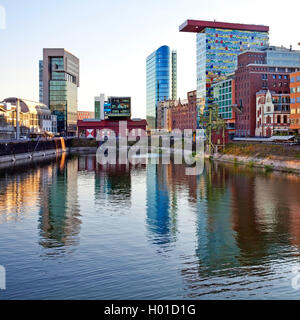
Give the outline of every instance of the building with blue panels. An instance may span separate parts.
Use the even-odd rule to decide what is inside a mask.
[[[175,100],[177,97],[177,54],[175,50],[171,52],[169,46],[162,46],[147,57],[146,64],[146,82],[147,87],[146,90],[147,92],[146,111],[148,126],[149,129],[155,129],[157,126],[157,110],[158,102],[167,100],[171,98]]]
[[[269,41],[269,27],[266,26],[241,24],[205,21],[187,20],[180,28],[180,32],[192,32],[197,33],[197,92],[198,114],[200,115],[208,104],[213,102],[212,84],[217,81],[224,80],[227,74],[233,73],[237,67],[237,56],[242,52],[249,49],[260,50],[268,45]],[[198,123],[199,125],[199,116]]]

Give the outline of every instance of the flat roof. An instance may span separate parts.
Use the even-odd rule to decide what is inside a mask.
[[[207,27],[211,28],[226,29],[240,30],[251,31],[265,32],[269,32],[269,26],[259,25],[254,25],[235,23],[219,22],[215,21],[193,20],[186,20],[179,28],[180,33],[181,32],[191,32],[198,33],[202,31]]]

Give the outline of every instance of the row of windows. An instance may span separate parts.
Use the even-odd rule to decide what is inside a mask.
[[[295,88],[291,88],[291,93],[297,93],[295,92],[299,93],[300,91],[300,87],[293,87]]]
[[[291,103],[291,104],[300,103],[300,97],[295,98],[297,99],[293,98],[290,99]]]
[[[297,82],[300,81],[300,76],[296,76],[298,77],[291,77],[291,81],[293,84],[296,80]]]

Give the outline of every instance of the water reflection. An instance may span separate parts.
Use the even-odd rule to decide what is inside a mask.
[[[64,247],[78,244],[79,238],[81,220],[80,219],[80,210],[78,202],[77,178],[78,170],[78,159],[76,158],[70,160],[65,164],[64,156],[60,161],[58,169],[55,166],[51,172],[45,172],[40,183],[40,200],[41,202],[39,216],[39,224],[41,239],[39,244],[46,248]]]
[[[41,164],[21,170],[0,171],[0,244],[0,261],[11,261],[11,267],[22,265],[24,257],[20,257],[19,264],[5,252],[23,252],[29,255],[34,267],[41,264],[40,256],[56,270],[61,270],[55,263],[58,257],[67,257],[71,263],[65,265],[68,274],[79,273],[77,288],[93,283],[94,290],[89,297],[89,288],[76,294],[81,297],[82,292],[86,292],[86,298],[154,298],[207,298],[266,297],[293,298],[298,294],[291,289],[290,281],[292,266],[300,265],[300,200],[298,193],[300,186],[300,176],[275,172],[269,173],[257,169],[207,162],[202,176],[185,176],[185,165],[128,165],[100,166],[92,154],[69,158],[60,158],[49,164]],[[65,275],[58,289],[64,290],[68,278],[72,298],[74,281]],[[36,222],[37,235],[26,232],[26,227],[32,233]],[[15,241],[8,244],[6,237],[10,237]],[[77,264],[78,258],[81,262],[82,270]],[[27,241],[26,246],[23,250],[23,241]],[[36,252],[35,243],[41,251]],[[133,283],[129,288],[128,282]],[[20,269],[19,274],[25,271]]]

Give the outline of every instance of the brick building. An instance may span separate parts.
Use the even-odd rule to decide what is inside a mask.
[[[242,113],[236,115],[236,136],[255,136],[256,124],[256,93],[262,90],[270,90],[278,94],[290,94],[290,74],[296,71],[300,70],[300,67],[291,67],[277,66],[266,64],[266,52],[260,51],[248,51],[238,55],[238,67],[235,73],[235,92],[236,100],[235,102]]]
[[[290,115],[291,121],[291,126],[290,124],[291,129],[296,130],[299,134],[300,130],[300,72],[297,72],[290,75],[291,79],[290,85],[291,95],[291,117]]]
[[[256,125],[256,129],[255,136],[270,137],[274,135],[284,133],[288,134],[290,126],[290,94],[276,94],[267,90],[262,90],[256,94],[257,104],[256,110],[257,114]]]
[[[195,91],[191,91],[193,92],[188,92],[187,97],[188,98],[186,102],[182,103],[179,100],[179,104],[171,109],[171,113],[172,129],[181,129],[179,130],[192,129],[194,132],[197,128],[197,92]]]
[[[157,121],[158,129],[163,130],[171,131],[175,129],[179,129],[182,131],[186,129],[192,129],[194,132],[197,128],[197,94],[196,90],[187,93],[187,100],[170,100],[164,101],[159,103],[158,108],[157,117]]]

